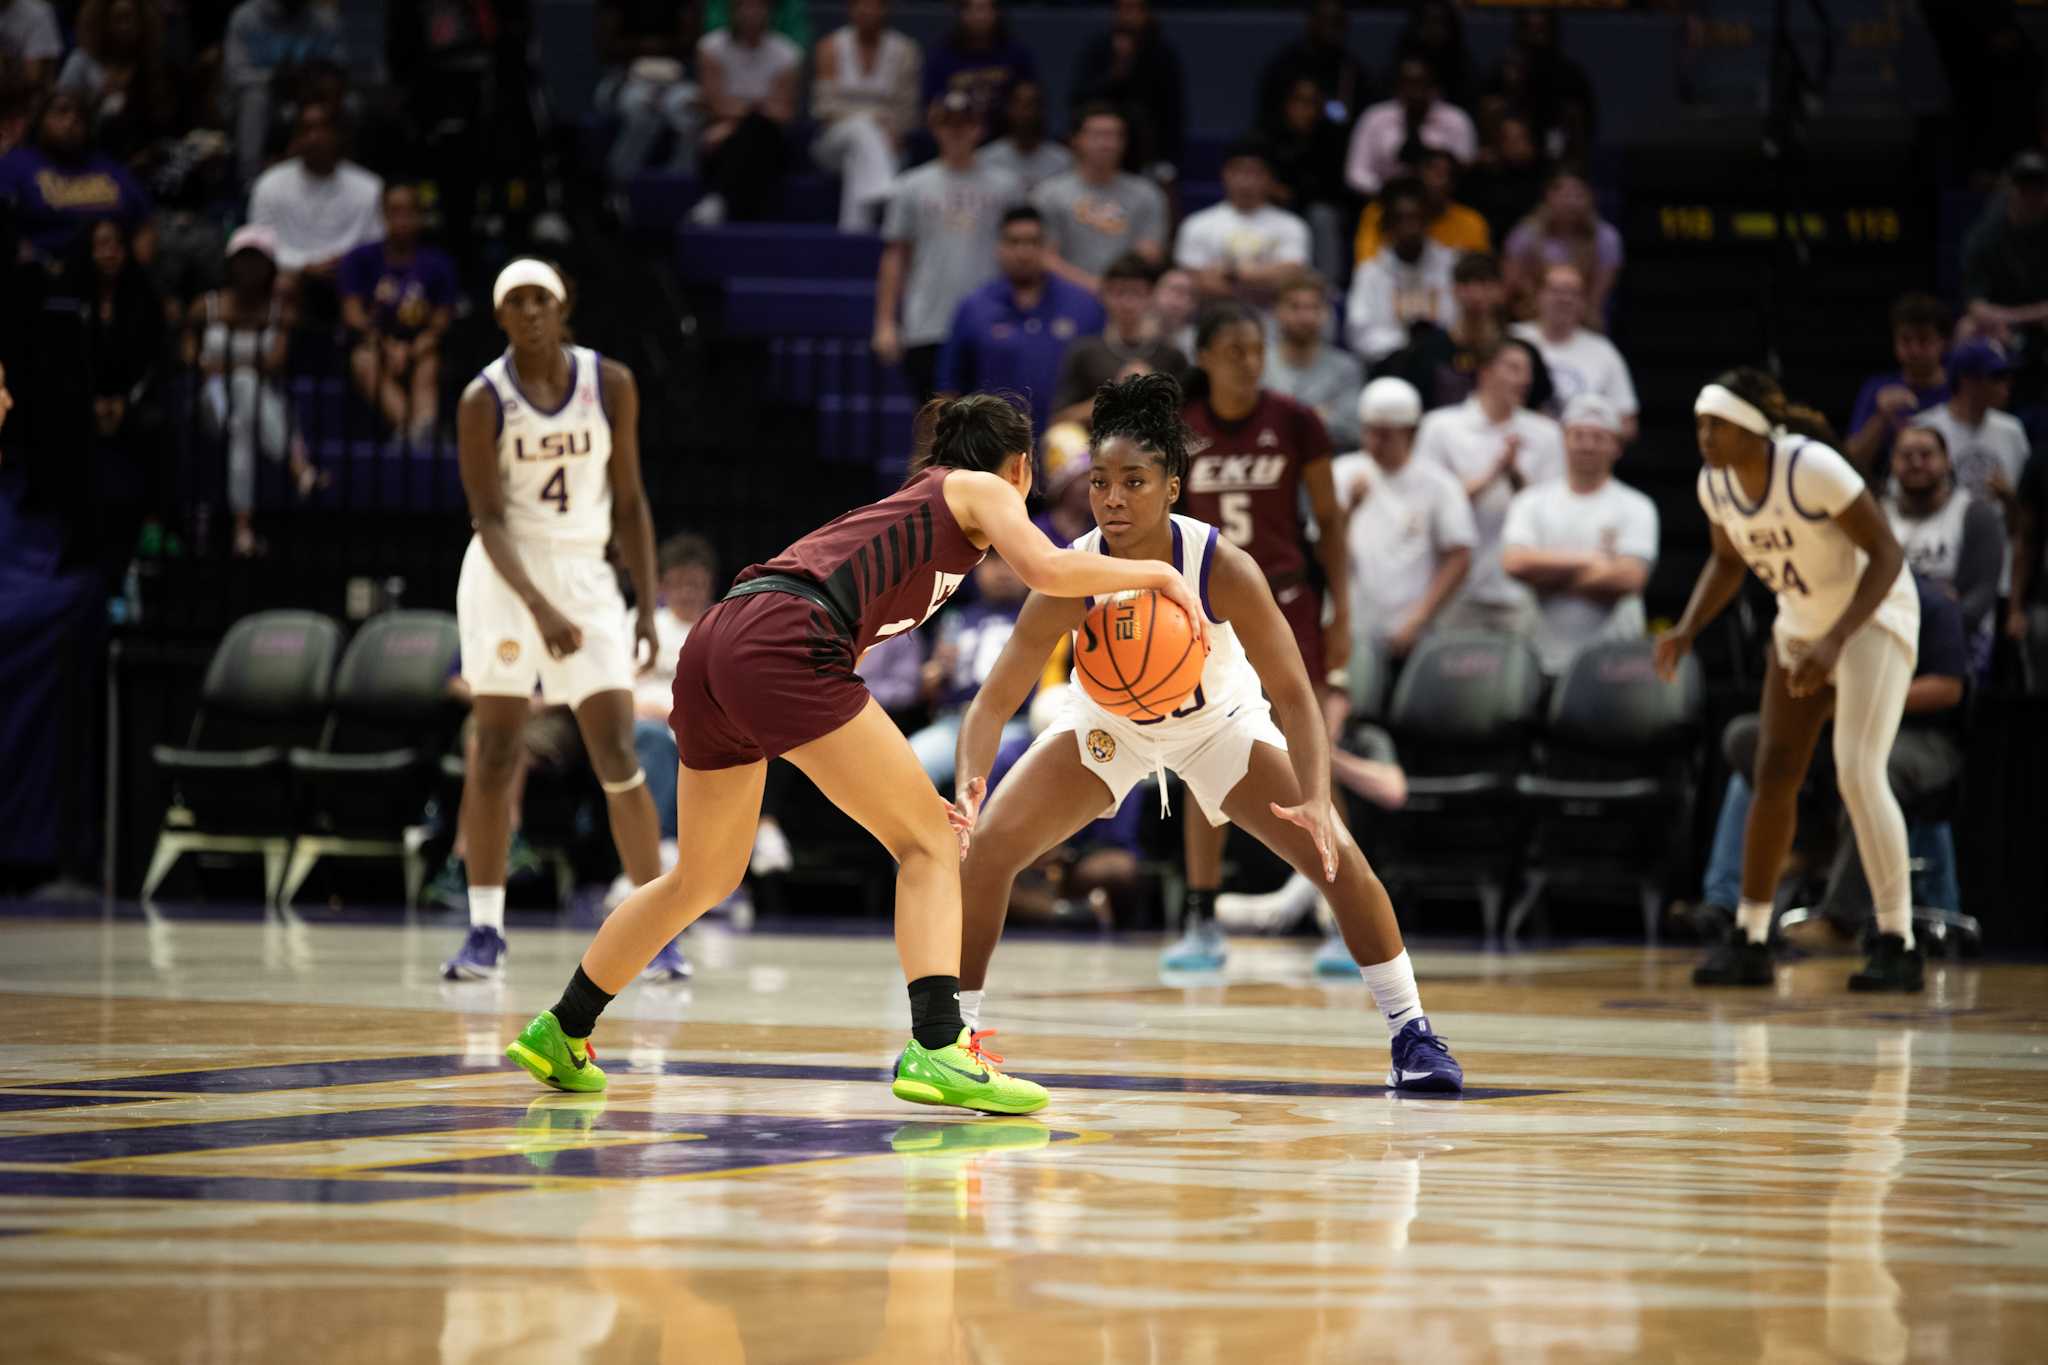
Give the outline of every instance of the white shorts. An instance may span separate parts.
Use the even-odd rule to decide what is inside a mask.
[[[1073,742],[1082,761],[1107,787],[1111,797],[1101,816],[1113,814],[1135,786],[1147,776],[1163,768],[1179,775],[1212,827],[1229,823],[1221,808],[1231,792],[1246,775],[1253,745],[1264,742],[1285,753],[1287,740],[1271,719],[1270,705],[1262,698],[1243,702],[1226,721],[1175,734],[1170,719],[1154,730],[1117,719],[1093,706],[1076,686],[1060,715],[1034,741],[1033,748],[1053,743]]]
[[[582,646],[574,653],[558,660],[548,654],[532,612],[499,575],[478,539],[471,539],[458,584],[457,609],[464,679],[476,695],[529,697],[538,681],[546,701],[574,707],[600,691],[633,689],[635,672],[626,608],[611,567],[601,555],[551,553],[545,546],[521,545],[521,564],[534,584],[553,606],[582,630]]]

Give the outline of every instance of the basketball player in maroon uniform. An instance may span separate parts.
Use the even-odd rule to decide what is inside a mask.
[[[1194,458],[1179,507],[1189,516],[1215,526],[1259,565],[1292,631],[1326,716],[1332,705],[1328,662],[1350,658],[1345,515],[1331,473],[1332,445],[1320,419],[1304,405],[1262,387],[1265,333],[1257,314],[1241,303],[1221,302],[1204,309],[1196,326],[1196,369],[1183,419],[1205,443]],[[1227,827],[1189,818],[1184,821],[1187,888],[1182,939],[1167,949],[1161,964],[1171,970],[1216,970],[1224,964],[1224,942],[1213,917]],[[1325,627],[1323,597],[1310,582],[1299,507],[1305,489],[1318,530],[1318,550],[1326,583],[1333,585],[1331,621]]]
[[[919,426],[930,434],[903,488],[808,535],[768,562],[744,569],[727,597],[701,618],[678,655],[672,718],[681,754],[679,858],[675,868],[636,890],[604,923],[557,1005],[530,1023],[506,1054],[541,1081],[559,1089],[595,1092],[607,1084],[586,1043],[600,1012],[669,940],[739,886],[750,859],[768,759],[786,756],[838,806],[877,837],[897,862],[896,937],[910,996],[913,1038],[899,1058],[892,1092],[904,1100],[1006,1113],[1032,1112],[1047,1102],[1043,1088],[1000,1072],[963,1024],[958,999],[962,925],[959,862],[981,793],[959,808],[939,797],[902,733],[867,692],[854,667],[876,642],[921,625],[994,547],[1033,590],[1055,597],[1103,595],[1130,589],[1159,590],[1201,623],[1199,598],[1174,565],[1059,549],[1031,521],[1024,502],[1033,480],[1029,420],[1003,396],[977,394],[927,404]]]

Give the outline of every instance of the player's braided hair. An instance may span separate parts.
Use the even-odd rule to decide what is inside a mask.
[[[1186,478],[1191,457],[1204,444],[1181,418],[1185,400],[1181,386],[1170,374],[1150,373],[1100,385],[1094,397],[1091,422],[1091,440],[1098,446],[1111,437],[1122,436],[1157,454],[1168,477]]]
[[[914,428],[917,436],[908,474],[913,477],[937,467],[1000,473],[1009,457],[1033,450],[1031,423],[1016,395],[1005,393],[972,393],[954,399],[933,399],[920,410]]]

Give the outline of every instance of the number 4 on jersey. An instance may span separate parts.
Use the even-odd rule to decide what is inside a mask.
[[[558,514],[567,514],[569,500],[566,479],[566,469],[558,467],[544,485],[539,494],[539,499],[543,501],[551,501],[555,503]]]

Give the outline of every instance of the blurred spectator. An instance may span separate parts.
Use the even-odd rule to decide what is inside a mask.
[[[1388,184],[1381,196],[1387,243],[1372,259],[1360,263],[1354,275],[1346,308],[1345,333],[1352,349],[1369,366],[1410,343],[1412,326],[1420,321],[1446,328],[1454,318],[1453,272],[1458,258],[1453,250],[1427,237],[1427,195],[1418,181],[1406,178]]]
[[[1472,569],[1459,597],[1441,621],[1442,626],[1525,633],[1532,624],[1533,602],[1527,590],[1506,574],[1501,563],[1501,543],[1508,508],[1516,492],[1562,476],[1565,468],[1562,432],[1556,421],[1524,406],[1535,375],[1536,352],[1526,343],[1510,338],[1482,357],[1473,396],[1460,406],[1432,411],[1423,418],[1417,436],[1417,457],[1437,462],[1458,480],[1472,506],[1477,537]]]
[[[438,418],[440,342],[451,322],[458,291],[456,266],[442,251],[421,241],[422,221],[417,189],[407,184],[392,184],[383,195],[384,239],[354,248],[343,259],[337,274],[343,321],[356,340],[349,364],[358,393],[380,412],[388,426],[416,447],[431,445]]]
[[[1472,163],[1477,153],[1477,134],[1470,117],[1442,97],[1437,75],[1427,60],[1420,57],[1403,57],[1396,74],[1395,98],[1368,108],[1352,134],[1347,161],[1346,180],[1361,195],[1372,196],[1401,172],[1402,162],[1415,160],[1419,147],[1434,147],[1451,153],[1461,163]]]
[[[1123,112],[1129,133],[1125,167],[1157,176],[1160,165],[1178,168],[1185,154],[1186,94],[1181,60],[1150,12],[1149,0],[1115,0],[1111,27],[1091,40],[1079,56],[1069,97],[1073,104],[1103,101]]]
[[[1456,594],[1469,571],[1477,536],[1470,505],[1460,482],[1437,462],[1414,458],[1417,427],[1422,418],[1419,393],[1404,380],[1390,377],[1374,380],[1359,396],[1357,415],[1365,450],[1337,456],[1331,467],[1338,500],[1348,509],[1349,587],[1354,636],[1354,669],[1361,667],[1358,650],[1377,649],[1391,661],[1404,660]]]
[[[907,731],[921,725],[926,714],[923,698],[924,631],[905,631],[881,640],[857,660],[856,671],[876,701],[899,727]]]
[[[48,84],[57,70],[57,61],[64,53],[64,43],[54,10],[47,0],[0,0],[0,60],[10,59],[18,64],[31,87],[40,88]]]
[[[1893,448],[1891,486],[1882,499],[1883,510],[1911,568],[1958,602],[1970,653],[1973,677],[1982,681],[1989,667],[1995,610],[2006,553],[2006,532],[1998,506],[1956,486],[1943,434],[1933,427],[1911,427],[1901,432]]]
[[[1166,196],[1153,181],[1120,170],[1127,138],[1124,118],[1113,106],[1099,102],[1080,107],[1073,140],[1078,159],[1073,169],[1044,181],[1031,198],[1044,216],[1049,241],[1048,266],[1058,275],[1093,292],[1102,288],[1101,273],[1124,254],[1134,253],[1155,267],[1163,261],[1169,219]]]
[[[294,428],[287,396],[281,382],[297,312],[279,285],[278,247],[273,229],[253,223],[237,231],[228,241],[227,286],[194,302],[182,346],[186,364],[197,366],[203,377],[200,407],[210,434],[227,444],[227,496],[234,523],[233,554],[251,558],[264,550],[253,529],[256,456],[288,463],[294,493],[305,498],[320,484],[320,475],[307,458],[304,440]]]
[[[1913,417],[1911,426],[1934,428],[1942,434],[1958,486],[1997,505],[2009,523],[2018,481],[2030,455],[2029,439],[2021,423],[2006,410],[2011,391],[2011,364],[2004,348],[1991,340],[1975,339],[1956,345],[1946,362],[1952,395],[1944,402]]]
[[[1227,149],[1222,167],[1225,201],[1187,217],[1179,227],[1174,250],[1174,263],[1193,272],[1197,294],[1204,299],[1235,297],[1254,306],[1269,306],[1279,286],[1309,262],[1310,232],[1302,218],[1270,204],[1273,182],[1265,148],[1255,141],[1243,141]]]
[[[955,21],[943,37],[927,51],[921,99],[928,105],[945,94],[962,93],[982,128],[1001,132],[1000,119],[1006,109],[1011,86],[1017,81],[1037,79],[1036,61],[1030,50],[1012,37],[993,0],[954,0]]]
[[[1278,115],[1262,124],[1261,134],[1275,175],[1277,199],[1287,208],[1303,217],[1311,229],[1313,262],[1318,270],[1333,277],[1343,265],[1339,255],[1341,224],[1352,198],[1344,182],[1345,131],[1324,116],[1325,101],[1321,88],[1309,77],[1300,77],[1289,90]]]
[[[2029,402],[2040,401],[2043,372],[2048,369],[2048,157],[2031,149],[2015,157],[2007,173],[2007,184],[1966,236],[1963,260],[1963,290],[1969,319],[1979,333],[2016,348],[2029,382],[2022,386]]]
[[[1555,265],[1545,271],[1537,298],[1537,321],[1515,325],[1512,334],[1534,345],[1546,365],[1553,385],[1552,410],[1561,413],[1580,394],[1592,394],[1604,399],[1619,419],[1623,444],[1632,443],[1637,435],[1639,405],[1628,364],[1611,340],[1585,326],[1587,295],[1583,276],[1574,265]]]
[[[932,103],[929,118],[940,155],[896,178],[885,212],[882,235],[886,243],[878,268],[873,352],[883,364],[903,364],[907,385],[920,403],[934,392],[939,353],[961,300],[996,272],[996,242],[1003,212],[1021,198],[1021,187],[1009,176],[976,163],[974,154],[983,127],[970,96],[957,90]]]
[[[1945,69],[1950,102],[1949,119],[1960,144],[1962,167],[1974,180],[1995,175],[2017,151],[2040,144],[2044,63],[2020,18],[2020,6],[2010,3],[1943,4],[1933,2],[1916,7],[1915,17],[1923,23]]]
[[[664,131],[671,137],[671,154],[665,169],[674,175],[694,171],[702,115],[701,88],[689,78],[687,64],[700,37],[696,6],[671,4],[668,0],[606,0],[597,10],[601,49],[613,67],[601,81],[593,101],[597,110],[615,113],[621,123],[607,155],[607,170],[612,182],[621,185],[646,168]]]
[[[1439,148],[1421,148],[1415,162],[1416,176],[1424,191],[1428,238],[1460,253],[1492,251],[1490,231],[1483,216],[1454,198],[1458,167],[1455,157]],[[1354,245],[1354,260],[1361,263],[1373,259],[1383,247],[1381,200],[1375,197],[1360,214]]]
[[[1525,318],[1533,315],[1546,270],[1560,264],[1575,266],[1586,283],[1586,324],[1604,332],[1608,302],[1623,263],[1623,244],[1618,230],[1598,217],[1590,185],[1576,171],[1562,169],[1551,177],[1540,205],[1508,235],[1502,255],[1512,315]]]
[[[2029,693],[2048,691],[2048,455],[2036,454],[2030,458],[2021,478],[2011,530],[2011,585],[2004,631],[2007,637],[2022,645],[2023,674]]]
[[[713,226],[727,219],[758,220],[772,212],[789,159],[788,128],[796,116],[798,76],[803,54],[798,44],[769,28],[769,0],[733,0],[730,26],[704,34],[696,50],[706,125],[700,138],[701,169],[708,191],[690,213],[691,222]]]
[[[1588,391],[1576,395],[1564,408],[1565,477],[1532,485],[1513,495],[1501,533],[1503,572],[1532,589],[1538,606],[1533,639],[1546,674],[1561,676],[1578,650],[1594,641],[1643,637],[1647,625],[1641,596],[1658,555],[1659,517],[1651,498],[1611,477],[1624,443],[1624,418],[1604,395]]]
[[[801,50],[813,42],[807,0],[772,0],[769,27],[795,44]],[[704,0],[703,28],[707,32],[729,26],[735,0]]]
[[[1324,333],[1331,320],[1332,289],[1327,280],[1313,272],[1299,275],[1283,286],[1276,299],[1273,317],[1276,343],[1268,348],[1264,379],[1265,386],[1312,409],[1321,418],[1335,450],[1347,451],[1359,448],[1358,401],[1364,380],[1359,359],[1327,343]]]
[[[1285,116],[1285,106],[1301,79],[1313,81],[1324,99],[1319,115],[1341,132],[1364,106],[1370,87],[1368,72],[1348,46],[1348,19],[1344,0],[1309,0],[1303,7],[1305,24],[1303,33],[1283,47],[1265,65],[1260,80],[1258,108],[1262,124],[1272,127]]]
[[[1117,377],[1127,363],[1141,360],[1150,370],[1182,377],[1189,363],[1185,354],[1154,331],[1150,312],[1158,269],[1133,251],[1112,261],[1102,276],[1099,294],[1106,318],[1101,334],[1080,337],[1069,344],[1061,361],[1054,401],[1055,419],[1088,423],[1096,389]]]
[[[87,0],[78,13],[78,45],[67,58],[58,76],[58,87],[78,92],[92,111],[101,147],[114,157],[132,163],[139,154],[175,131],[176,100],[167,64],[162,17],[154,0]]]
[[[1876,486],[1881,484],[1897,434],[1912,417],[1948,399],[1949,389],[1943,362],[1950,329],[1950,313],[1944,304],[1928,294],[1904,294],[1891,308],[1891,331],[1896,370],[1869,376],[1859,388],[1842,453]]]
[[[1916,576],[1920,612],[1914,673],[1904,699],[1902,723],[1887,760],[1887,779],[1905,807],[1949,787],[1961,773],[1965,754],[1959,742],[1968,667],[1959,610],[1948,596]],[[1744,831],[1753,797],[1760,722],[1753,712],[1731,720],[1722,732],[1722,750],[1731,772],[1716,824],[1703,886],[1703,908],[1713,918],[1732,923],[1739,902]],[[1787,931],[1786,937],[1809,950],[1844,949],[1858,941],[1870,916],[1867,887],[1861,888],[1861,912],[1853,904],[1862,875],[1853,833],[1843,828],[1817,920]],[[1921,903],[1947,902],[1944,908],[1960,909],[1953,885],[1954,852],[1951,842],[1939,859],[1927,832],[1908,827],[1915,862],[1939,863],[1948,885]],[[1810,771],[1806,783],[1819,788],[1825,780]],[[1825,747],[1819,765],[1832,762]]]
[[[95,221],[114,217],[132,232],[143,232],[151,209],[147,195],[124,165],[98,151],[91,142],[89,112],[77,91],[57,90],[46,96],[33,123],[34,138],[0,158],[0,203],[12,201],[22,243],[47,269],[58,270]]]
[[[1471,60],[1456,0],[1414,0],[1410,16],[1395,44],[1396,57],[1403,63],[1414,57],[1427,62],[1448,99],[1460,105],[1468,102],[1472,93]]]
[[[1004,135],[984,145],[977,154],[977,162],[1013,176],[1028,194],[1053,177],[1069,170],[1074,163],[1073,153],[1064,145],[1046,139],[1043,90],[1035,80],[1019,80],[1012,85],[1004,108]]]
[[[315,102],[301,107],[293,157],[273,166],[258,178],[250,194],[248,222],[271,229],[274,236],[276,265],[284,271],[332,282],[343,257],[362,244],[380,239],[384,230],[381,218],[383,184],[377,176],[343,157],[335,107]]]
[[[1474,252],[1460,257],[1452,271],[1452,295],[1456,313],[1448,328],[1420,326],[1411,329],[1409,343],[1371,368],[1371,374],[1402,377],[1423,395],[1426,408],[1433,409],[1463,402],[1471,394],[1482,355],[1488,354],[1506,337],[1506,296],[1497,261],[1491,254]]]
[[[1065,349],[1078,338],[1099,333],[1106,322],[1103,308],[1089,292],[1050,273],[1045,266],[1045,227],[1037,208],[1018,204],[1002,216],[996,252],[1000,276],[968,294],[957,307],[938,367],[936,391],[952,394],[980,391],[1015,391],[1028,399],[1034,431],[1043,431],[1048,424]]]
[[[718,575],[718,559],[708,540],[685,531],[662,539],[657,551],[659,605],[655,618],[658,643],[650,668],[638,674],[634,687],[634,745],[657,813],[665,868],[674,864],[677,823],[678,748],[669,721],[677,659],[691,628],[713,603]]]
[[[1511,44],[1485,85],[1487,94],[1501,97],[1506,107],[1526,112],[1541,148],[1552,158],[1569,159],[1583,156],[1588,148],[1595,123],[1595,93],[1585,69],[1563,53],[1560,41],[1561,16],[1547,9],[1527,9],[1516,13]]]
[[[1486,220],[1490,241],[1502,242],[1541,200],[1549,174],[1548,162],[1542,157],[1527,117],[1509,110],[1494,123],[1475,163],[1465,170],[1461,184],[1461,197]]]
[[[847,25],[827,35],[815,47],[811,111],[820,128],[811,151],[818,164],[842,178],[839,229],[849,232],[871,232],[876,211],[900,167],[903,142],[916,128],[923,61],[921,47],[905,34],[884,27],[887,17],[886,0],[850,0]]]
[[[1092,396],[1082,404],[1080,417],[1057,420],[1047,431],[1041,446],[1044,509],[1031,520],[1057,545],[1066,547],[1095,527],[1086,476],[1092,464],[1088,428],[1092,423]],[[1070,660],[1065,657],[1071,650],[1059,649],[1047,662],[1048,681],[1064,681]],[[1142,360],[1132,359],[1113,378],[1120,378],[1144,365]]]
[[[165,317],[162,305],[141,266],[134,259],[127,229],[117,220],[103,219],[92,227],[71,264],[67,293],[80,301],[84,311],[96,451],[96,484],[105,522],[103,566],[110,581],[117,579],[135,550],[139,526],[162,518],[166,492],[157,379],[164,348]]]
[[[934,648],[922,671],[923,692],[932,709],[932,721],[908,737],[912,749],[939,790],[952,791],[957,741],[966,709],[989,675],[1013,631],[1028,590],[1012,568],[997,554],[988,555],[974,571],[975,600],[954,606],[940,619]],[[1006,723],[1001,736],[1005,742],[1030,737],[1027,717],[1021,713]]]
[[[1150,333],[1170,345],[1183,357],[1192,360],[1195,328],[1194,319],[1199,302],[1194,273],[1174,265],[1162,272],[1155,283],[1150,306]]]
[[[243,0],[229,18],[224,40],[223,63],[224,100],[237,153],[237,170],[242,184],[254,181],[263,167],[267,130],[271,120],[273,83],[288,78],[295,69],[315,60],[346,64],[347,57],[334,7],[319,0]]]

